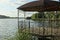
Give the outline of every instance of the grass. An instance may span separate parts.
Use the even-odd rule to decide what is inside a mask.
[[[9,40],[31,40],[32,38],[30,37],[32,37],[29,33],[28,31],[22,31],[22,32],[19,30],[17,31],[15,36],[8,39]]]
[[[16,32],[16,35],[14,37],[8,38],[8,40],[32,40],[32,35],[30,33],[35,33],[35,34],[43,35],[43,27],[35,27],[34,29],[33,28],[30,28],[30,33],[29,33],[29,29],[24,29],[24,30],[19,29],[19,30]],[[52,35],[60,35],[60,28],[57,29],[57,28],[52,28]],[[45,31],[44,35],[51,35],[51,27],[46,27],[44,28],[45,29],[44,31]],[[60,40],[60,37],[54,37],[54,40],[57,39],[57,40]],[[58,32],[57,32],[58,29]],[[39,32],[40,32],[40,33]]]

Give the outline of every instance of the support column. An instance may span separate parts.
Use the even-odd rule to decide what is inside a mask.
[[[18,14],[17,12],[18,20],[18,31],[20,29],[19,26],[19,8],[18,10]]]
[[[26,25],[25,20],[25,15],[26,17],[25,12],[24,10],[24,18],[23,27],[26,32],[26,26],[25,23]]]

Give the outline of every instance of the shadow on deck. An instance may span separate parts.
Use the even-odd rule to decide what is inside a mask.
[[[52,39],[44,38],[38,38],[38,40],[50,40]]]

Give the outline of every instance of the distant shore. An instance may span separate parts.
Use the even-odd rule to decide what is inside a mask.
[[[0,18],[1,19],[18,19],[18,18],[19,17],[10,17],[6,18]],[[21,17],[19,19],[23,19],[25,18]]]

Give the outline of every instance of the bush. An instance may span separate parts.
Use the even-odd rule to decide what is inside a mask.
[[[30,37],[32,37],[29,33],[28,31],[24,31],[24,32],[19,31],[15,33],[17,34],[13,37],[8,40],[31,40],[32,38]]]

